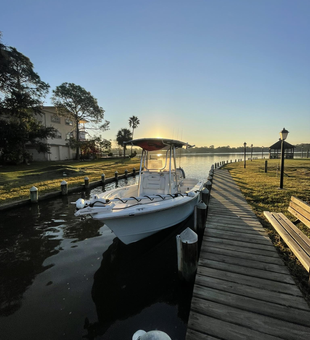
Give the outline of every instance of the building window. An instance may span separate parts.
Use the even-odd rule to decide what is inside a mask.
[[[65,120],[65,124],[70,126],[74,125],[73,124],[72,120],[71,120],[67,118]]]
[[[54,116],[51,116],[51,121],[55,123],[60,123],[60,117],[56,115],[52,115]]]
[[[67,132],[66,139],[66,140],[70,140],[70,138],[73,138],[73,132],[69,132],[68,134]]]
[[[61,139],[62,137],[61,133],[57,130],[55,135],[55,139]]]

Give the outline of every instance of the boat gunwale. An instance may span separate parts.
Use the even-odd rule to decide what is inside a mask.
[[[167,210],[179,207],[182,205],[192,202],[191,201],[198,198],[196,197],[199,196],[200,191],[196,191],[194,196],[181,196],[173,198],[170,198],[172,199],[165,202],[172,202],[175,204],[169,204],[169,206],[166,205],[164,208],[162,204],[157,204],[157,206],[152,209],[148,209],[145,211],[142,210],[135,214],[128,215],[130,214],[126,213],[122,213],[125,211],[129,211],[126,209],[130,209],[138,205],[139,206],[144,206],[148,204],[160,203],[165,201],[145,203],[142,204],[138,203],[135,205],[131,206],[127,208],[120,208],[117,212],[112,207],[112,210],[100,213],[99,211],[97,212],[87,213],[93,217],[91,218],[103,220],[107,217],[107,220],[109,220],[116,219],[124,217],[129,217],[154,213],[157,213],[164,210]],[[112,216],[113,213],[113,209],[115,214],[119,213],[118,216]],[[94,216],[98,216],[99,215],[102,217],[98,218]],[[110,217],[108,217],[109,213]]]

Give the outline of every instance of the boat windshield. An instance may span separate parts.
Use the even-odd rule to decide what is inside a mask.
[[[169,162],[166,161],[168,160],[170,156],[169,157],[170,150],[163,150],[162,154],[157,151],[153,151],[145,152],[144,165],[144,169],[148,170],[159,171],[169,171],[170,167],[169,166]]]

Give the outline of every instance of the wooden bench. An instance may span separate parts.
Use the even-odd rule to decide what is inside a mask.
[[[300,221],[310,228],[310,206],[306,203],[296,197],[292,196],[289,204],[288,211],[297,218],[297,221],[291,222],[284,214],[264,211],[265,216],[298,259],[310,275],[310,240],[307,236],[303,234],[301,230],[294,225]],[[310,285],[310,276],[308,284]]]

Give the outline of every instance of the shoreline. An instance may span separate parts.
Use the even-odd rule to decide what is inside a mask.
[[[90,190],[99,186],[103,186],[106,184],[114,182],[118,182],[118,180],[122,180],[131,177],[135,176],[133,172],[124,175],[119,175],[117,179],[115,177],[107,178],[102,183],[102,180],[90,182],[87,189],[85,186],[85,184],[73,187],[68,189],[68,194],[64,195],[61,190],[47,193],[38,196],[38,202],[31,202],[30,198],[27,199],[17,200],[2,204],[0,204],[0,212],[12,209],[13,208],[26,205],[35,205],[42,201],[52,199],[58,197],[64,197],[76,192]]]

